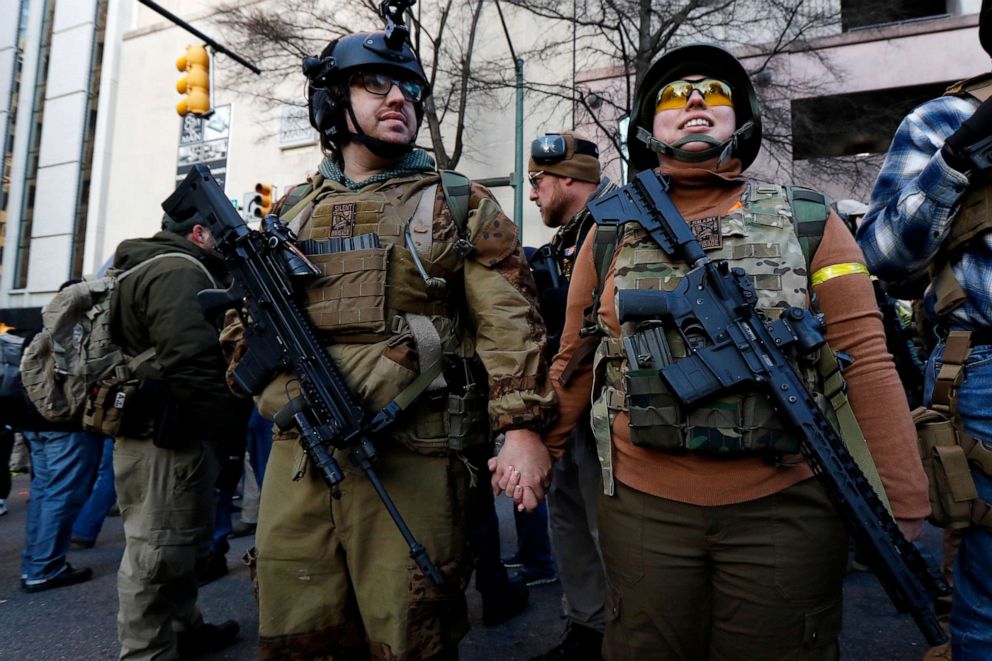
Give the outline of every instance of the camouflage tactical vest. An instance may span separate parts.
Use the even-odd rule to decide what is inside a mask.
[[[439,359],[443,365],[442,372],[409,408],[402,422],[390,429],[390,435],[411,449],[425,454],[443,454],[449,449],[461,449],[485,438],[486,380],[478,378],[470,357],[474,354],[471,335],[463,332],[461,277],[464,258],[462,230],[455,222],[436,173],[392,179],[352,193],[324,182],[304,211],[289,220],[298,235],[297,245],[323,273],[306,291],[308,313],[333,359],[371,413],[383,408],[413,383],[418,375]],[[263,400],[272,394],[277,402],[284,401],[286,387],[292,393],[293,383],[279,378],[263,392]],[[429,278],[444,278],[429,288],[417,265],[418,259]]]
[[[992,179],[988,173],[979,171],[972,174],[970,185],[960,201],[959,208],[948,235],[930,266],[930,271],[936,298],[935,311],[942,317],[964,303],[966,295],[952,271],[951,265],[970,242],[992,230]],[[982,102],[992,97],[992,73],[988,73],[956,84],[946,90],[948,95],[973,98]]]
[[[753,393],[728,395],[688,411],[682,408],[654,369],[630,370],[623,348],[623,338],[635,332],[634,324],[623,324],[620,337],[603,337],[595,353],[592,422],[606,478],[610,476],[611,427],[618,411],[628,412],[630,440],[636,446],[668,451],[691,451],[730,455],[743,452],[762,451],[778,455],[798,452],[799,440],[781,421],[764,395]],[[725,216],[688,221],[711,260],[727,259],[733,267],[741,267],[752,277],[759,297],[758,309],[772,320],[790,306],[806,307],[809,288],[808,263],[816,245],[803,245],[812,239],[817,246],[827,213],[822,196],[807,190],[750,182],[739,203]],[[630,222],[619,232],[614,274],[616,289],[674,289],[690,267],[686,263],[672,261],[640,227]],[[674,361],[687,355],[682,337],[672,329],[664,329]],[[800,368],[812,393],[823,393],[822,380],[811,364]],[[835,422],[834,412],[822,395],[815,395],[823,410]],[[811,238],[810,225],[818,229],[819,235]],[[795,222],[796,213],[803,214],[802,222]],[[605,322],[599,317],[599,328],[606,329]],[[810,201],[815,195],[821,201],[816,205]]]

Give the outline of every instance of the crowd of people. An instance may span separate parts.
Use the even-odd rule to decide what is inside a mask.
[[[671,304],[637,322],[623,316],[621,300],[634,289],[673,301],[709,262],[733,266],[751,313],[778,330],[820,314],[815,351],[786,353],[787,369],[809,393],[813,411],[850,452],[898,541],[919,540],[926,518],[960,532],[949,621],[950,645],[931,652],[963,661],[992,658],[992,421],[984,397],[992,340],[987,272],[992,268],[992,206],[988,202],[992,120],[992,75],[984,74],[913,110],[897,131],[867,209],[836,208],[817,191],[748,177],[762,144],[761,106],[744,66],[720,46],[699,44],[670,49],[647,70],[630,108],[628,187],[603,176],[597,143],[575,130],[541,134],[531,144],[530,196],[555,238],[537,250],[523,250],[516,227],[486,188],[454,172],[439,172],[429,152],[415,146],[431,84],[399,23],[387,31],[345,35],[304,61],[309,115],[325,154],[315,173],[273,208],[315,271],[298,297],[316,336],[368,413],[393,410],[396,422],[373,433],[379,482],[364,478],[361,460],[317,413],[294,363],[258,372],[258,319],[204,314],[196,294],[228,284],[224,237],[204,214],[166,215],[154,237],[124,241],[115,252],[113,317],[114,337],[133,364],[141,404],[112,437],[67,424],[9,419],[0,440],[0,460],[19,429],[30,449],[32,481],[20,586],[28,593],[89,581],[93,572],[66,562],[68,550],[93,547],[107,512],[118,506],[127,540],[118,576],[121,659],[181,658],[223,648],[239,635],[237,623],[206,624],[197,605],[197,587],[226,573],[230,534],[257,533],[250,560],[258,604],[261,658],[454,659],[468,626],[465,591],[473,570],[486,625],[506,621],[527,607],[528,588],[561,580],[566,629],[539,659],[837,659],[848,544],[846,510],[804,457],[812,440],[756,380],[691,400],[672,374],[718,341]],[[922,402],[944,427],[931,444],[894,364],[873,279],[904,284],[930,269],[918,292],[937,338],[923,375]],[[514,501],[518,545],[512,557],[501,558],[494,498],[502,493]],[[257,515],[235,526],[231,501],[243,475],[261,491]],[[331,486],[309,443],[315,435],[332,443],[344,479]],[[414,554],[381,499],[387,490],[423,552]],[[646,212],[677,228],[667,242],[631,210],[648,199]],[[992,55],[992,0],[983,1],[980,37]]]

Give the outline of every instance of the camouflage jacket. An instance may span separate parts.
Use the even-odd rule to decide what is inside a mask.
[[[537,308],[534,282],[517,237],[517,230],[486,189],[472,183],[468,201],[469,211],[464,231],[455,224],[436,172],[422,172],[369,183],[356,191],[334,180],[319,180],[315,194],[289,218],[303,250],[324,274],[307,291],[308,312],[334,360],[371,413],[386,405],[418,376],[430,337],[436,337],[445,358],[444,388],[423,393],[391,435],[414,450],[430,453],[447,450],[452,429],[452,407],[464,406],[451,400],[451,396],[465,396],[465,373],[481,366],[480,391],[488,390],[488,427],[495,432],[516,428],[542,429],[553,420],[556,401],[542,358],[547,335]],[[259,396],[259,412],[270,418],[294,393],[293,378],[287,374],[276,378]],[[418,259],[431,278],[444,278],[443,287],[428,288],[416,265]],[[322,246],[339,245],[342,240],[356,240],[353,250],[323,252]]]

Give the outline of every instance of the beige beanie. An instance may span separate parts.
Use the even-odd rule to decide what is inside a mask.
[[[600,182],[599,148],[584,136],[573,131],[564,131],[560,133],[551,133],[543,135],[532,142],[532,151],[527,170],[532,173],[540,171],[545,173],[597,184]],[[554,149],[555,141],[564,138],[565,148],[564,154],[558,149]],[[548,152],[547,161],[541,156],[542,152]]]

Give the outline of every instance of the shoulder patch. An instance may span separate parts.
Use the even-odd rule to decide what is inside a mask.
[[[491,268],[511,255],[517,247],[517,226],[505,216],[491,200],[483,198],[477,211],[481,213],[487,206],[493,209],[472,238],[473,251],[471,257],[480,263]]]
[[[688,225],[704,250],[716,250],[722,248],[722,237],[720,217],[716,216],[687,220]]]

